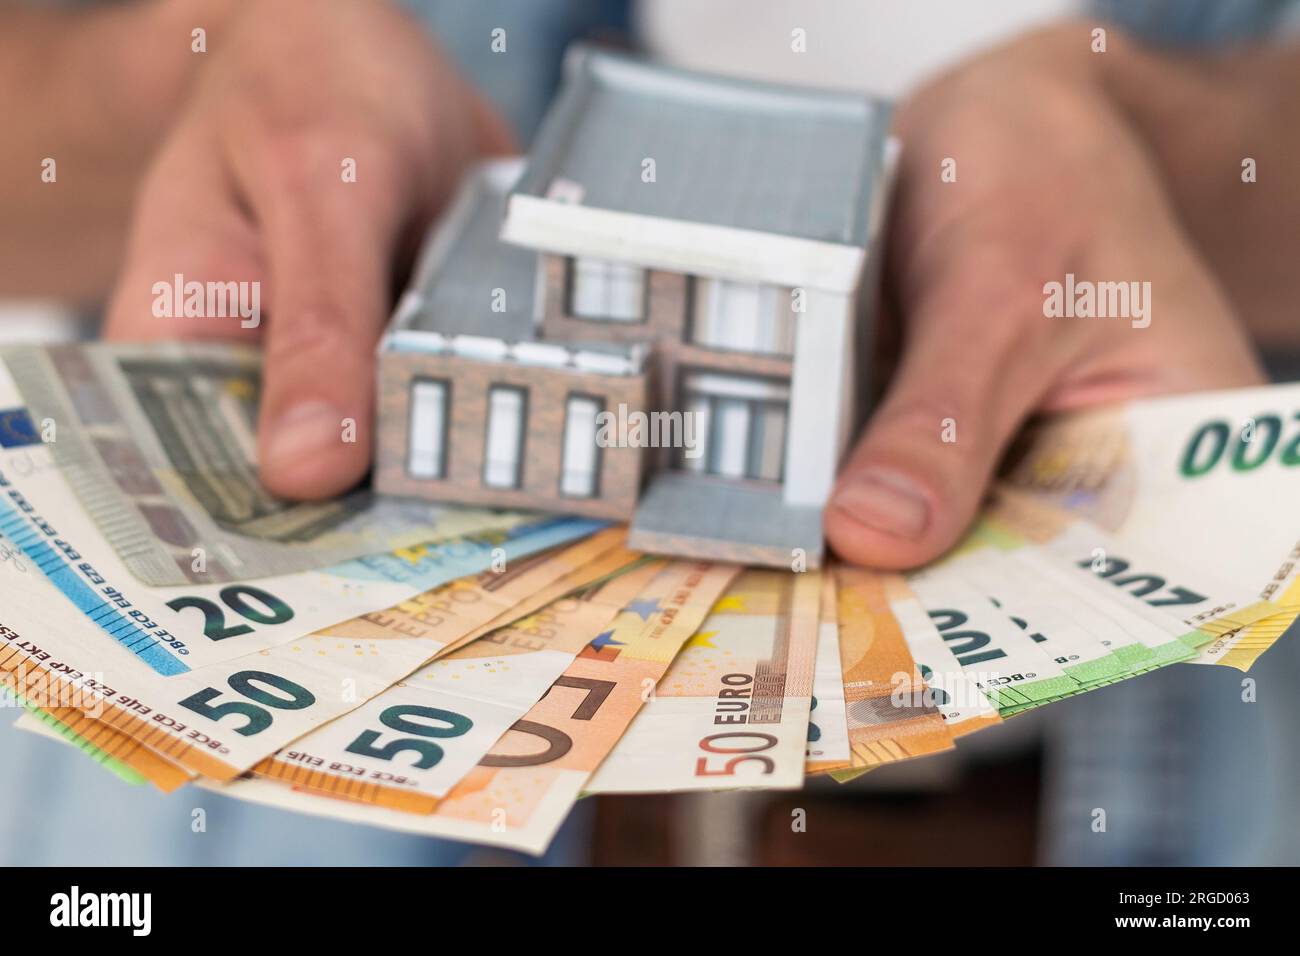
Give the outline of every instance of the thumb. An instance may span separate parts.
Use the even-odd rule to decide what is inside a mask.
[[[935,283],[913,310],[903,359],[891,387],[843,469],[825,513],[825,532],[834,551],[851,562],[889,570],[913,568],[937,557],[957,541],[973,517],[1001,453],[1024,417],[1042,395],[1065,357],[1058,355],[1066,343],[1047,339],[1041,303],[977,272]],[[992,315],[972,312],[971,303],[1021,302]]]

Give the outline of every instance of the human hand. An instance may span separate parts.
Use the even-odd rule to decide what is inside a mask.
[[[826,512],[825,529],[832,547],[847,560],[887,569],[911,568],[939,556],[957,540],[975,513],[1002,451],[1031,412],[1064,410],[1158,393],[1249,384],[1261,380],[1260,366],[1218,283],[1183,231],[1143,142],[1107,93],[1102,73],[1109,57],[1124,57],[1128,46],[1112,29],[1106,55],[1090,52],[1090,25],[1070,24],[1027,36],[936,79],[902,107],[897,124],[903,150],[886,251],[887,302],[901,317],[903,349],[893,380],[843,470]],[[1150,282],[1145,318],[1049,318],[1045,311],[1045,283],[1065,283],[1067,274],[1092,282]],[[947,159],[955,160],[955,182],[940,179]]]
[[[463,167],[478,154],[509,149],[506,128],[438,53],[420,25],[386,0],[263,0],[241,5],[221,31],[212,32],[194,93],[146,174],[134,213],[127,258],[108,311],[106,334],[113,339],[211,339],[262,343],[265,357],[257,454],[261,479],[274,493],[297,498],[329,497],[355,484],[369,467],[375,344],[389,313],[391,289],[400,264],[413,253],[427,224],[448,198]],[[155,317],[154,283],[170,284],[178,273],[187,281],[260,282],[266,320],[254,329],[238,318]],[[357,423],[358,441],[343,442],[345,419]]]

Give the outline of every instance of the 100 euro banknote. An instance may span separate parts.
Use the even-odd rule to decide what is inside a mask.
[[[1128,552],[1161,552],[1209,562],[1231,595],[1246,594],[1273,601],[1283,614],[1216,635],[1198,651],[1196,662],[1248,667],[1289,625],[1300,608],[1300,501],[1293,493],[1300,466],[1300,382],[1270,386],[1158,398],[1050,419],[1027,431],[1018,444],[1004,478],[1008,484],[1108,532],[1115,548],[1098,570],[1110,584],[1136,592],[1182,584],[1135,562]]]

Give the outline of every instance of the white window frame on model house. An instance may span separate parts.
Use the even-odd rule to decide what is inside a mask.
[[[412,478],[431,480],[446,478],[446,443],[449,408],[450,385],[445,379],[415,378],[410,385],[410,405],[408,425],[408,452],[407,469]]]
[[[645,281],[645,270],[633,265],[596,259],[574,257],[571,261],[570,312],[574,317],[595,320],[633,323],[644,321],[646,304]]]
[[[691,342],[704,347],[752,353],[791,356],[794,350],[795,318],[790,290],[773,284],[695,277],[694,282],[693,311],[691,327]]]
[[[493,385],[488,389],[487,404],[487,419],[483,460],[483,483],[486,487],[498,489],[518,489],[522,484],[523,450],[527,426],[527,390],[521,386],[507,385]]]

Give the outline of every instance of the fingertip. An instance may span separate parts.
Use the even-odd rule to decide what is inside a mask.
[[[824,530],[831,547],[840,557],[852,563],[882,570],[904,570],[922,565],[938,556],[951,543],[946,513],[937,499],[923,484],[902,471],[870,466],[844,474],[824,513]]]
[[[357,440],[357,421],[328,402],[310,401],[293,407],[263,428],[259,436],[258,453],[259,478],[274,495],[293,500],[320,500],[336,496],[354,487],[364,476],[369,466],[369,446]]]
[[[902,571],[922,565],[935,556],[925,544],[907,540],[881,531],[860,521],[856,515],[832,502],[824,513],[824,531],[831,549],[842,559],[852,564],[884,571]]]

